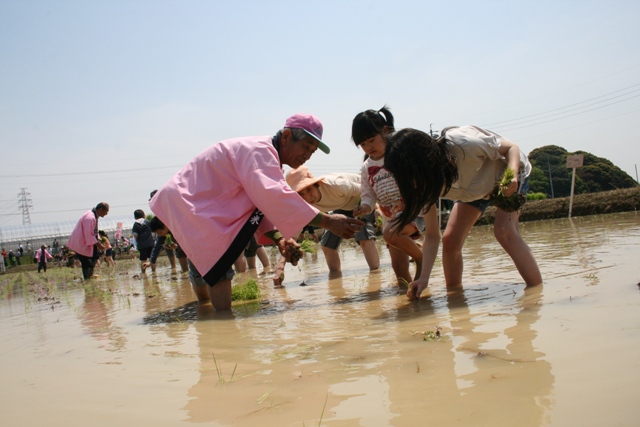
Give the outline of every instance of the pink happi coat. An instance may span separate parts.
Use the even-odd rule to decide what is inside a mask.
[[[212,145],[197,156],[169,180],[150,200],[150,209],[170,230],[182,249],[201,274],[206,274],[220,259],[256,208],[265,215],[255,235],[258,239],[264,232],[275,229],[279,230],[285,238],[292,238],[320,212],[308,204],[286,184],[278,155],[268,135],[225,140]]]
[[[93,256],[94,245],[99,241],[96,236],[97,220],[96,216],[92,210],[89,210],[82,216],[76,225],[68,241],[67,246],[72,250],[79,254],[89,257]]]
[[[42,253],[42,248],[41,248],[36,251],[34,256],[37,261],[40,262],[42,257],[43,251]],[[44,254],[44,262],[45,262],[52,259],[53,258],[51,254],[45,249]]]

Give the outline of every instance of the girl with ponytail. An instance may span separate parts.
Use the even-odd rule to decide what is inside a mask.
[[[372,212],[377,203],[382,214],[383,222],[383,236],[389,249],[392,267],[399,280],[409,283],[413,280],[409,270],[410,257],[414,259],[416,266],[415,278],[419,278],[422,261],[422,251],[415,241],[422,236],[414,220],[403,222],[402,226],[398,228],[393,220],[402,213],[405,207],[403,200],[393,177],[385,167],[385,154],[386,137],[394,131],[394,119],[389,109],[385,106],[379,110],[369,110],[359,113],[354,119],[352,125],[352,138],[355,144],[363,149],[365,153],[365,160],[361,168],[360,190],[361,194],[361,204],[353,211],[356,217],[366,215]]]

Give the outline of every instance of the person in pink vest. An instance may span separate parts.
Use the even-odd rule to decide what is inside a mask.
[[[100,241],[98,231],[98,219],[107,215],[109,211],[109,204],[101,202],[94,208],[88,211],[80,218],[73,231],[68,241],[67,246],[76,253],[76,255],[82,266],[83,276],[86,281],[93,276],[93,270],[96,262],[99,257],[100,251],[105,249]]]
[[[47,265],[47,261],[51,259],[52,259],[52,255],[50,254],[46,248],[46,245],[43,244],[40,249],[36,251],[35,256],[35,258],[38,264],[38,272],[39,274],[42,268],[46,273]]]
[[[330,149],[322,140],[323,126],[314,115],[296,114],[287,119],[282,129],[273,136],[240,137],[221,141],[204,150],[169,180],[150,201],[150,208],[171,232],[189,258],[191,283],[199,301],[210,300],[215,310],[225,310],[231,307],[231,281],[234,275],[232,266],[254,235],[258,238],[264,234],[274,241],[282,255],[295,266],[301,254],[294,238],[303,227],[309,224],[327,229],[344,238],[353,237],[363,223],[340,214],[324,214],[308,204],[286,184],[283,172],[283,164],[296,168],[308,161],[317,148],[328,154]]]

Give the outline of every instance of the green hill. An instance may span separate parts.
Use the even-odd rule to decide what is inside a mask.
[[[570,195],[572,170],[566,167],[567,155],[584,154],[584,166],[576,169],[576,178],[574,194],[593,193],[633,187],[638,185],[634,179],[608,160],[583,151],[571,153],[559,146],[550,145],[535,149],[529,155],[529,159],[533,167],[529,182],[529,193],[544,193],[549,197],[566,197]],[[553,194],[552,194],[550,182],[553,182]]]

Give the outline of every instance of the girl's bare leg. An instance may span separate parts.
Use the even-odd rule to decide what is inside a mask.
[[[409,256],[404,252],[392,246],[388,247],[391,260],[391,264],[394,272],[399,282],[405,282],[407,285],[413,281],[409,269]]]
[[[421,264],[422,258],[422,251],[415,242],[409,235],[410,233],[418,231],[414,227],[410,227],[410,231],[405,229],[400,233],[394,233],[392,227],[388,226],[383,230],[383,237],[388,244],[402,251],[411,257],[419,264]]]
[[[321,248],[325,257],[326,262],[330,272],[337,272],[341,271],[341,262],[338,251],[336,249],[332,249],[321,245]]]
[[[234,263],[235,268],[237,273],[246,272],[247,270],[247,261],[243,253],[238,258]]]
[[[522,238],[519,232],[518,223],[519,213],[515,212],[509,213],[497,208],[495,217],[494,234],[497,240],[509,255],[512,259],[517,269],[524,280],[527,286],[536,286],[542,284],[542,279],[540,271],[536,261],[530,248]]]
[[[369,239],[371,240],[363,240],[359,241],[360,246],[362,250],[370,270],[377,270],[380,266],[380,259],[375,240]]]
[[[263,267],[263,272],[267,272],[270,268],[270,264],[269,257],[266,250],[263,246],[261,246],[256,250],[256,254],[261,263]]]
[[[446,228],[442,238],[442,260],[446,285],[448,289],[460,288],[462,282],[463,267],[462,248],[465,240],[472,227],[481,215],[481,211],[475,207],[462,203],[455,203],[448,220]]]
[[[179,263],[181,267],[181,271],[184,272],[188,272],[188,262],[186,257],[181,257],[183,258],[178,258]]]

